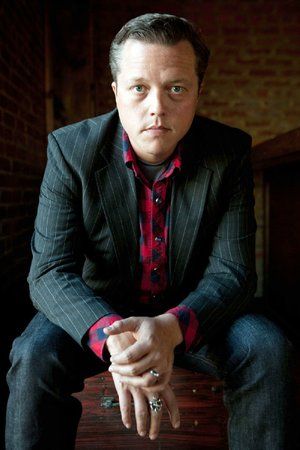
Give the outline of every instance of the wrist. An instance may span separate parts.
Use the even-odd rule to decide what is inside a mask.
[[[157,317],[163,323],[163,325],[167,332],[169,338],[171,338],[174,348],[183,342],[183,335],[177,317],[171,313],[165,313]]]

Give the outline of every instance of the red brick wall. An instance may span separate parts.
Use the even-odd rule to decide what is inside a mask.
[[[0,398],[0,448],[5,448],[2,440],[5,418],[5,411],[8,392],[4,377],[9,367],[8,355],[12,339],[21,332],[32,312],[29,300],[26,280],[31,256],[29,243],[32,232],[40,181],[45,161],[45,110],[44,87],[44,23],[43,12],[40,0],[5,0],[0,7],[0,172],[0,293],[1,302],[0,333]]]
[[[44,21],[41,3],[37,0],[31,1],[19,0],[17,1],[7,1],[2,4],[0,14],[1,41],[0,62],[1,66],[0,85],[0,223],[1,230],[0,247],[0,285],[5,295],[11,295],[17,291],[21,297],[21,290],[25,282],[29,267],[29,242],[32,231],[39,185],[45,160],[45,112],[44,89]]]
[[[110,76],[107,66],[107,57],[110,41],[124,22],[137,15],[147,12],[168,12],[183,16],[193,21],[201,27],[212,54],[198,111],[205,115],[246,130],[253,136],[255,144],[299,126],[300,116],[300,2],[296,0],[225,0],[187,0],[183,1],[153,0],[146,6],[144,1],[130,0],[123,2],[116,0],[94,1],[94,67],[96,91],[96,113],[102,113],[114,105],[113,95],[109,92]]]

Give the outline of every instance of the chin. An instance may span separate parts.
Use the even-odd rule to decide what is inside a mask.
[[[172,152],[162,149],[162,147],[160,146],[155,147],[157,148],[150,148],[148,152],[147,153],[152,156],[159,157],[169,157],[164,155],[170,155]]]

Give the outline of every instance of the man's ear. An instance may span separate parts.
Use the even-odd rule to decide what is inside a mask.
[[[116,98],[117,92],[117,85],[115,81],[114,80],[111,84],[111,86],[115,96]]]

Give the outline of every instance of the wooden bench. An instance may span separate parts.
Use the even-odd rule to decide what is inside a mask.
[[[179,430],[175,430],[171,427],[167,413],[163,414],[160,436],[154,441],[138,436],[134,427],[128,431],[122,424],[117,400],[117,396],[110,373],[106,372],[87,380],[85,390],[75,396],[83,402],[83,414],[78,429],[76,450],[111,449],[169,449],[173,448],[207,450],[205,449],[223,450],[227,449],[227,434],[226,430],[227,414],[222,401],[222,383],[206,375],[194,373],[183,369],[175,368],[172,380],[172,386],[178,401],[181,417],[181,426]]]
[[[228,416],[222,400],[223,390],[223,383],[207,375],[196,373],[175,367],[172,379],[172,386],[178,401],[181,417],[181,426],[179,430],[174,430],[170,424],[166,412],[163,417],[160,436],[153,442],[146,438],[142,438],[137,435],[135,428],[128,430],[122,424],[117,400],[117,396],[109,371],[87,380],[84,391],[75,395],[81,400],[83,407],[83,414],[79,426],[77,437],[76,450],[113,449],[139,449],[148,450],[169,449],[173,448],[183,450],[228,450],[227,439],[227,422]],[[300,418],[300,355],[299,350],[295,356],[294,374],[296,385],[296,398],[298,409],[296,413]]]

